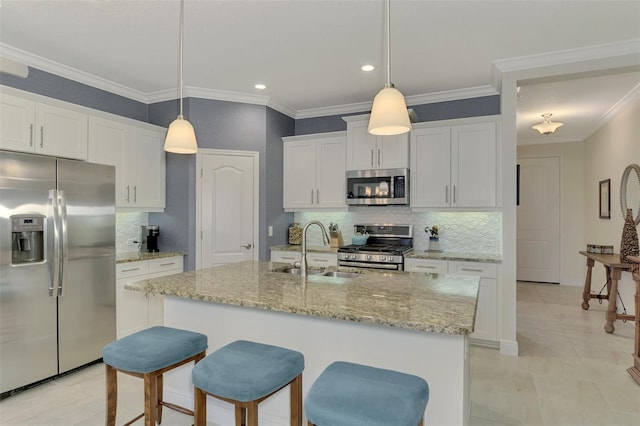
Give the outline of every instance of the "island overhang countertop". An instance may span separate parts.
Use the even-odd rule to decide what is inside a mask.
[[[470,276],[405,272],[391,272],[367,271],[356,275],[352,278],[341,278],[313,275],[302,278],[296,275],[280,272],[288,264],[260,261],[247,261],[217,267],[187,272],[125,284],[126,289],[208,302],[355,322],[374,324],[413,330],[459,335],[467,335],[473,332],[477,302],[479,277]]]

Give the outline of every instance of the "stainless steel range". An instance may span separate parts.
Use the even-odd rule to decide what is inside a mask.
[[[354,234],[368,232],[369,237],[365,245],[349,245],[338,248],[338,266],[368,268],[402,271],[404,270],[404,255],[413,250],[413,225],[367,224],[354,225]]]

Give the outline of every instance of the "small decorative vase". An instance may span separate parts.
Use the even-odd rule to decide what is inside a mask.
[[[627,256],[639,256],[640,254],[639,242],[637,230],[635,225],[632,213],[632,209],[627,209],[624,226],[623,227],[620,250],[620,261],[623,263],[628,263]]]
[[[439,238],[437,237],[429,237],[429,247],[428,251],[438,252],[442,251],[440,244]]]

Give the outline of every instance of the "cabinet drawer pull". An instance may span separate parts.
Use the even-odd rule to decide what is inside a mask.
[[[282,256],[281,259],[292,260],[296,260],[296,258],[294,257],[290,257]]]
[[[483,270],[481,269],[462,268],[461,269],[462,271],[473,272],[483,272]]]
[[[134,268],[130,269],[125,269],[120,272],[127,272],[138,271],[141,269],[139,268]]]
[[[418,265],[416,265],[415,268],[420,269],[436,269],[436,267],[434,266]]]
[[[329,261],[326,259],[317,259],[311,258],[312,261],[317,262],[321,262],[326,263]]]
[[[164,263],[160,265],[161,267],[174,265],[177,263],[173,262],[170,262],[172,263]]]

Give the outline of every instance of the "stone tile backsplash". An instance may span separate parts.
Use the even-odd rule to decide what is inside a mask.
[[[116,212],[116,253],[124,253],[138,250],[138,245],[133,243],[134,240],[139,241],[141,237],[141,230],[140,226],[144,225],[148,225],[148,213],[144,212]]]
[[[429,235],[424,232],[425,227],[438,226],[441,246],[444,251],[463,252],[477,252],[501,255],[501,212],[443,212],[413,213],[409,208],[397,207],[366,207],[354,209],[348,212],[309,212],[295,213],[294,219],[302,225],[310,220],[319,220],[327,226],[332,222],[337,223],[342,232],[345,244],[350,244],[354,224],[372,223],[389,224],[410,224],[414,226],[414,249],[425,251],[428,247]],[[308,245],[322,245],[322,238],[318,229],[310,228],[308,239]]]

